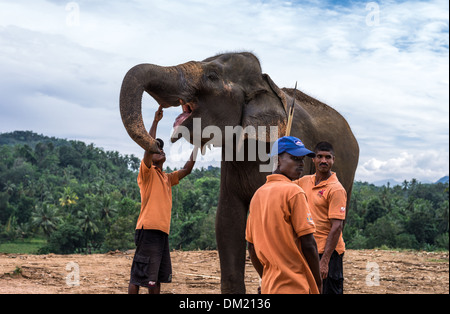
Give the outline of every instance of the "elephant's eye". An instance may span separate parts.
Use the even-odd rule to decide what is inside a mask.
[[[208,72],[207,78],[210,80],[215,81],[219,79],[219,78],[218,74],[214,72],[210,72],[209,74]]]

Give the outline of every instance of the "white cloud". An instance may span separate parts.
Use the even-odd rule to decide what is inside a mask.
[[[428,180],[423,178],[429,178],[433,182],[445,175],[446,173],[442,166],[446,164],[448,165],[448,159],[439,150],[418,153],[413,155],[407,152],[399,152],[397,156],[386,160],[380,160],[376,158],[372,158],[360,165],[359,170],[359,176],[358,180],[372,182],[380,180],[392,178],[393,175],[397,181],[410,180],[413,178],[421,178],[424,180]]]
[[[449,123],[448,2],[443,0],[419,1],[375,1],[379,6],[379,23],[373,26],[366,25],[367,2],[356,1],[338,5],[314,1],[294,2],[269,0],[219,1],[194,0],[184,1],[75,1],[80,12],[66,11],[67,0],[21,0],[13,1],[0,0],[0,132],[28,129],[54,136],[74,138],[95,143],[103,148],[141,156],[141,148],[132,142],[121,124],[118,109],[118,98],[121,81],[127,70],[136,64],[145,62],[163,65],[173,65],[192,60],[201,60],[222,51],[251,50],[259,57],[264,71],[281,87],[292,87],[297,80],[302,90],[337,109],[349,122],[360,144],[360,162],[356,177],[363,180],[384,179],[383,175],[400,179],[436,180],[449,172]],[[180,112],[179,108],[166,109],[160,131],[167,143],[173,121]],[[149,96],[145,96],[143,107],[144,121],[151,123],[157,105]],[[73,13],[78,13],[79,25],[70,25],[66,20]],[[434,157],[431,163],[422,162],[424,150]],[[186,155],[174,152],[174,158]]]

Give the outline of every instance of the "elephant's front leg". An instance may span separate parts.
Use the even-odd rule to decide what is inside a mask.
[[[229,197],[222,194],[218,206],[216,218],[216,237],[218,250],[220,259],[221,277],[221,292],[225,294],[245,294],[245,285],[244,281],[246,249],[245,232],[247,213],[247,206],[233,196]]]

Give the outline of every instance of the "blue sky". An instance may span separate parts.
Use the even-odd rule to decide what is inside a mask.
[[[207,0],[123,1],[0,0],[0,132],[30,130],[47,135],[84,141],[106,149],[142,157],[142,150],[128,137],[120,119],[118,100],[123,75],[133,66],[140,63],[174,65],[192,60],[201,60],[224,51],[252,51],[259,57],[263,69],[279,87],[292,87],[297,80],[301,90],[335,108],[347,119],[359,142],[361,151],[356,179],[371,182],[383,179],[434,181],[449,173],[449,1],[303,1],[245,0],[211,1]],[[182,140],[168,148],[168,166],[181,166],[191,147]],[[166,110],[158,134],[168,142],[173,121],[180,112],[179,107]],[[143,102],[144,121],[149,128],[158,105],[146,95]],[[217,149],[207,153],[197,164],[201,166],[218,165],[220,155]]]

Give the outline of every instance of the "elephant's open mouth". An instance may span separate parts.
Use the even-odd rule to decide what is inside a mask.
[[[194,110],[194,104],[189,102],[187,104],[184,100],[180,99],[179,98],[179,103],[182,109],[182,113],[175,119],[173,126],[174,130],[171,137],[171,142],[173,143],[175,142],[182,137],[182,134],[177,131],[178,127],[189,118],[192,114]]]
[[[180,125],[188,118],[190,117],[193,111],[193,104],[191,103],[186,103],[182,100],[180,99],[179,101],[181,105],[182,109],[183,112],[177,117],[173,125],[174,129],[175,129]]]

